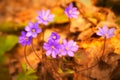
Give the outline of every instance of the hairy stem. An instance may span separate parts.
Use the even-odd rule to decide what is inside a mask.
[[[43,38],[42,39],[44,43],[44,37],[45,31],[43,29]]]
[[[102,53],[101,58],[104,56],[105,48],[106,41],[106,37],[104,37],[103,49]]]
[[[27,64],[33,69],[33,68],[29,62],[27,58],[26,49],[27,49],[27,45],[25,45],[24,52],[25,59]]]
[[[70,32],[71,21],[69,17],[69,24],[68,28],[69,32],[68,30],[69,34]]]
[[[35,54],[39,59],[40,61],[41,59],[38,54],[35,50],[33,46],[33,41],[31,44],[31,47]]]
[[[43,46],[42,48],[44,41],[44,37],[45,31],[43,27],[42,36],[42,45],[41,48],[43,53]]]

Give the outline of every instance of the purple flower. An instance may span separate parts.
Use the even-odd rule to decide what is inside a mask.
[[[47,11],[43,10],[40,12],[38,12],[38,16],[37,17],[38,23],[43,23],[41,24],[47,25],[49,23],[47,22],[52,22],[54,18],[54,15],[52,14],[50,14],[50,10],[45,10]]]
[[[65,14],[70,18],[77,18],[79,14],[79,10],[78,12],[76,7],[73,7],[73,4],[71,2],[65,9]]]
[[[42,31],[39,27],[39,25],[40,24],[36,23],[29,22],[28,26],[26,27],[25,28],[25,29],[27,32],[26,36],[28,37],[32,36],[32,37],[36,38],[38,33],[40,33]]]
[[[107,37],[105,38],[109,38],[113,36],[114,36],[115,28],[113,28],[109,29],[106,25],[101,28],[100,27],[98,28],[99,30],[96,34],[100,36]]]
[[[61,55],[65,56],[66,55],[70,56],[71,57],[75,56],[74,55],[74,51],[75,53],[78,49],[78,46],[75,44],[77,43],[72,40],[71,40],[67,42],[66,40],[63,40],[63,44],[61,46],[62,51],[61,49]]]
[[[52,32],[51,37],[50,35],[49,40],[59,40],[60,38],[60,37],[56,32]]]
[[[28,37],[27,38],[26,33],[27,32],[23,31],[22,30],[21,35],[19,38],[19,41],[18,41],[21,45],[22,43],[22,46],[26,45],[30,45],[32,38],[33,37]]]
[[[49,40],[48,42],[44,43],[43,47],[46,51],[46,56],[50,56],[50,54],[53,58],[57,58],[55,57],[59,54],[60,44],[57,42],[59,41]]]

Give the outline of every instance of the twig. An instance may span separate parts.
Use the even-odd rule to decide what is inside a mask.
[[[78,73],[91,69],[96,66],[97,66],[98,63],[96,63],[96,64],[92,66],[87,68],[88,69],[84,69],[76,72],[80,72]]]

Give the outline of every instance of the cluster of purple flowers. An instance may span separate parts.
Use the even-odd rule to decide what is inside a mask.
[[[63,40],[63,42],[61,45],[59,42],[60,37],[57,33],[53,32],[52,32],[51,36],[48,38],[48,42],[44,43],[43,47],[46,51],[46,56],[50,56],[50,55],[54,58],[56,58],[56,56],[60,56],[60,55],[64,56],[68,55],[68,56],[72,57],[74,56],[74,52],[77,51],[78,47],[74,41],[72,40],[71,40],[67,42],[67,40]],[[50,10],[40,10],[42,11],[38,12],[38,16],[36,17],[37,21],[38,22],[32,23],[34,22],[29,22],[27,26],[25,27],[25,31],[23,31],[21,32],[21,36],[19,38],[19,43],[23,45],[23,46],[26,45],[30,45],[30,44],[32,40],[32,38],[36,38],[38,34],[42,32],[42,30],[39,26],[39,24],[49,25],[48,24],[48,23],[53,21],[54,17],[54,15],[52,14],[50,14]],[[69,18],[77,18],[77,15],[80,13],[76,10],[78,9],[74,7],[73,6],[72,2],[70,5],[69,4],[67,8],[66,6],[65,13]]]
[[[50,10],[45,10],[47,11],[43,10],[40,12],[39,11],[37,18],[38,22],[32,23],[34,22],[30,22],[29,21],[28,26],[25,27],[25,31],[22,31],[21,36],[19,38],[19,43],[23,45],[23,46],[26,45],[30,45],[30,44],[32,40],[32,38],[36,38],[39,32],[40,33],[43,31],[41,30],[43,29],[39,28],[39,24],[42,24],[47,25],[48,23],[53,21],[54,15],[52,14],[50,14]]]
[[[38,33],[40,33],[42,31],[41,28],[37,27],[39,26],[38,23],[35,23],[29,22],[28,26],[25,27],[25,31],[23,31],[21,32],[21,36],[19,38],[19,44],[20,42],[23,46],[26,45],[30,45],[31,42],[33,37],[36,38]]]
[[[26,45],[30,45],[30,44],[32,40],[32,38],[36,38],[38,33],[42,32],[41,28],[39,28],[39,24],[49,25],[47,24],[50,22],[52,22],[55,16],[52,14],[50,14],[50,10],[45,10],[47,11],[43,10],[40,10],[42,11],[38,12],[38,16],[36,17],[37,21],[36,23],[29,22],[28,24],[29,25],[25,27],[25,31],[22,31],[21,36],[19,38],[19,43],[23,45],[23,46]],[[78,9],[72,6],[74,5],[72,3],[68,5],[69,6],[65,8],[65,14],[70,18],[77,18],[77,15],[80,13],[76,10]],[[54,38],[58,39],[60,37],[55,35],[57,34],[54,33],[50,36],[55,36],[52,38],[54,41]]]
[[[52,14],[50,14],[50,10],[45,10],[47,11],[44,10],[40,10],[42,11],[38,12],[38,16],[36,18],[38,22],[34,23],[30,22],[29,21],[28,26],[25,27],[25,31],[22,31],[21,36],[19,38],[19,43],[23,45],[23,46],[26,45],[30,45],[30,44],[32,40],[32,38],[36,38],[38,33],[42,32],[41,28],[39,28],[39,24],[49,25],[48,24],[48,23],[53,21],[54,17],[54,15]],[[65,8],[65,14],[70,18],[77,18],[77,17],[79,13],[80,12],[78,12],[76,7],[75,6],[74,8],[72,3],[68,5],[69,6]],[[55,36],[58,40],[59,36],[56,36],[56,35],[54,32],[51,36]],[[54,41],[54,37],[53,38]]]
[[[68,56],[73,57],[74,55],[74,51],[75,53],[78,49],[78,46],[76,44],[73,40],[68,41],[64,39],[61,45],[59,42],[60,37],[57,33],[53,32],[52,33],[48,39],[49,40],[45,43],[44,43],[43,47],[46,51],[46,56],[50,56],[50,55],[54,58],[56,58],[58,56]]]
[[[58,56],[68,56],[73,57],[74,55],[74,51],[75,53],[78,49],[78,47],[76,43],[72,40],[68,41],[64,39],[62,42],[62,44],[59,43],[60,36],[55,32],[52,32],[52,33],[48,39],[48,41],[44,43],[43,47],[46,51],[46,56],[53,56],[51,57],[56,58]],[[42,30],[39,26],[39,24],[49,25],[47,24],[50,22],[52,22],[55,16],[52,14],[50,14],[50,10],[40,10],[42,11],[38,12],[38,16],[36,17],[37,21],[38,22],[32,23],[34,22],[30,22],[29,21],[28,26],[25,27],[25,31],[23,31],[21,32],[21,36],[19,38],[19,43],[23,45],[23,46],[26,45],[30,45],[30,44],[32,40],[32,38],[36,38],[38,34],[42,32]],[[102,36],[106,38],[110,38],[110,37],[114,36],[114,34],[115,28],[113,28],[109,29],[107,26],[103,26],[103,28],[98,28],[99,30],[96,34],[100,36]],[[72,5],[74,4],[70,3],[65,9],[65,11],[64,11],[66,15],[70,18],[77,18],[79,14],[79,11],[77,11],[77,8]]]

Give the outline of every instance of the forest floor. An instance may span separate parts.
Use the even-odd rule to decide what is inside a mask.
[[[39,53],[40,59],[36,56],[34,51],[30,48],[32,47],[27,47],[27,58],[34,69],[35,71],[35,75],[37,75],[38,79],[39,80],[120,80],[120,28],[119,24],[116,23],[117,17],[116,15],[111,9],[102,7],[97,7],[91,3],[91,5],[87,5],[80,2],[76,2],[75,0],[46,0],[46,2],[42,0],[11,0],[13,1],[5,0],[0,0],[0,39],[2,39],[1,36],[5,37],[9,35],[14,35],[18,37],[20,35],[20,31],[24,29],[24,28],[28,23],[30,21],[36,21],[35,19],[37,15],[37,12],[41,10],[42,9],[50,9],[52,13],[56,15],[54,22],[50,24],[47,26],[42,26],[45,31],[44,38],[45,42],[52,32],[56,32],[61,36],[61,40],[65,38],[76,41],[79,46],[79,49],[73,58],[66,57],[65,60],[50,60],[47,58],[41,55],[42,53],[40,37],[43,34],[39,34],[37,38],[33,40],[33,45],[36,52]],[[17,43],[12,43],[15,44],[11,49],[6,50],[5,54],[6,58],[3,64],[1,65],[0,63],[0,80],[17,80],[19,75],[21,78],[21,73],[23,74],[23,69],[22,65],[25,63],[27,64],[25,59],[24,52],[24,47]],[[116,35],[111,38],[106,40],[105,50],[104,52],[104,56],[102,56],[102,52],[104,43],[104,38],[96,35],[96,31],[98,30],[98,27],[103,27],[101,26],[106,25],[110,28],[116,28],[115,34]],[[76,19],[71,19],[70,23],[69,20],[65,15],[64,12],[65,7],[71,2],[77,7],[80,12],[80,16]],[[0,41],[0,48],[4,46],[4,43],[1,44],[2,41]],[[62,69],[60,68],[58,63],[62,64]],[[11,44],[13,41],[15,40],[11,40]],[[24,78],[23,79],[19,79],[19,80],[23,80]],[[40,57],[44,57],[44,59],[42,58]],[[22,75],[23,78],[24,76],[25,75]]]

